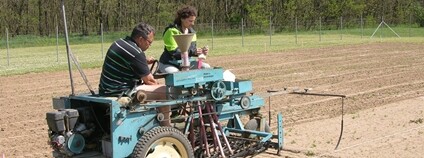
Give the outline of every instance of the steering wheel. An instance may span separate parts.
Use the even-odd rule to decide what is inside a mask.
[[[166,75],[166,73],[164,73],[160,72],[159,67],[159,62],[158,60],[154,60],[154,61],[151,66],[150,69],[151,74],[152,74],[155,79],[164,78]]]
[[[154,60],[150,68],[150,72],[154,75],[158,72],[159,68],[159,65],[158,60]]]

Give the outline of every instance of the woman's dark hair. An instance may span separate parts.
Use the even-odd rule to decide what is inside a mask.
[[[142,38],[147,39],[148,35],[153,32],[153,33],[155,32],[154,28],[150,25],[146,23],[142,22],[141,22],[137,24],[134,28],[131,34],[131,38],[135,39],[141,36]]]
[[[183,6],[183,7],[179,9],[176,13],[176,17],[175,18],[174,23],[180,26],[181,24],[181,19],[183,19],[187,18],[191,16],[195,16],[196,18],[197,14],[197,9],[191,6]]]

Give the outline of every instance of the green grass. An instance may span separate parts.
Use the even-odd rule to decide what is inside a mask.
[[[64,35],[60,34],[57,39],[55,34],[55,32],[53,35],[49,36],[22,35],[21,35],[13,37],[9,37],[9,48],[35,47],[50,46],[56,46],[56,43],[59,43],[59,45],[64,45],[65,43],[65,39]],[[93,33],[89,35],[91,36],[85,36],[77,35],[73,34],[69,35],[69,41],[72,41],[72,44],[90,44],[99,43],[102,41],[101,36],[94,33]],[[125,32],[107,32],[109,33],[104,33],[103,40],[105,42],[109,43],[119,38],[125,37],[129,33]],[[6,48],[6,37],[1,37],[0,40],[0,48]]]
[[[400,39],[387,28],[378,31],[373,38],[369,38],[375,29],[367,29],[362,32],[354,29],[350,30],[345,30],[342,35],[339,30],[298,32],[297,36],[295,33],[275,34],[271,36],[262,34],[263,35],[229,36],[219,36],[212,39],[211,36],[201,35],[198,36],[198,46],[208,45],[211,50],[209,56],[243,55],[248,53],[275,52],[286,51],[295,49],[325,47],[337,45],[348,45],[378,42],[407,42],[424,43],[424,29],[412,31],[420,35],[408,36],[403,36],[407,30],[396,28],[397,33],[402,34]],[[43,38],[34,36],[33,39],[40,42],[25,43],[26,39],[22,38],[9,44],[20,44],[9,48],[9,54],[4,44],[0,44],[0,76],[5,76],[35,72],[55,71],[68,69],[67,66],[66,49],[63,41],[58,43],[60,47],[56,48],[56,38]],[[101,67],[105,53],[112,42],[116,39],[126,35],[118,32],[107,36],[107,40],[103,44],[103,55],[102,52],[102,46],[98,36],[88,37],[76,37],[74,36],[70,38],[70,46],[71,50],[75,55],[83,68],[94,68]],[[161,39],[156,39],[152,46],[147,52],[147,56],[159,57],[163,50],[163,43]]]
[[[35,47],[50,46],[55,46],[57,42],[61,45],[65,45],[65,40],[64,35],[60,34],[57,40],[54,32],[53,35],[47,36],[23,35],[9,37],[9,48]],[[320,30],[316,28],[311,30],[306,30],[298,31],[298,35],[314,35],[319,40],[321,34],[321,40],[328,40],[329,36],[335,39],[343,39],[347,35],[353,35],[360,36],[363,38],[369,38],[376,29],[377,26],[374,27],[361,29],[359,28],[351,28],[340,30],[335,29],[331,30]],[[78,34],[70,34],[69,39],[73,45],[88,44],[96,44],[102,42],[101,36],[94,32],[93,32],[88,36],[82,36]],[[424,28],[410,27],[396,27],[392,28],[396,33],[402,37],[424,37]],[[236,29],[221,30],[221,32],[215,32],[213,37],[218,38],[228,37],[231,38],[241,38],[241,28],[234,28]],[[103,38],[104,43],[110,43],[129,34],[129,32],[105,32]],[[397,37],[387,26],[383,25],[378,30],[374,36],[374,38],[378,38]],[[250,36],[263,35],[269,37],[269,31],[267,30],[248,29],[244,29],[244,36]],[[201,30],[197,33],[199,38],[212,38],[211,30],[205,29],[207,30]],[[6,37],[0,37],[0,49],[6,49]],[[295,35],[294,30],[287,30],[284,32],[273,33],[275,34],[286,35]],[[159,31],[154,38],[158,41],[161,41],[161,32]]]

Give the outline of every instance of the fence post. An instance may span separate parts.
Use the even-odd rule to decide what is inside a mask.
[[[321,38],[322,31],[321,33],[322,29],[322,22],[321,24],[322,21],[320,16],[319,19],[319,40],[321,43],[322,40],[322,36]]]
[[[9,50],[9,41],[8,32],[8,28],[6,28],[6,39],[7,53],[7,59],[8,67],[10,65]]]
[[[103,32],[103,24],[101,23],[100,25],[101,29],[100,27],[101,31],[100,29],[101,33],[101,57],[103,60],[104,54],[103,45],[104,41]]]
[[[343,38],[343,31],[342,33],[343,29],[343,19],[341,15],[340,20],[340,40],[344,39]]]
[[[361,31],[361,40],[363,37],[363,29],[364,31],[363,26],[363,22],[364,24],[363,19],[363,13],[361,13],[360,19],[361,17],[360,21]]]
[[[212,24],[211,28],[212,40],[211,46],[211,50],[213,50],[214,38],[214,21],[212,18],[211,26]]]
[[[412,14],[410,14],[409,19],[409,21],[410,25],[408,35],[409,33],[409,37],[411,37],[411,33],[412,23]]]
[[[269,28],[269,37],[270,35],[269,40],[269,46],[271,46],[272,32],[272,18],[270,15]]]
[[[381,25],[380,38],[381,41],[383,37],[384,36],[383,33],[384,25]],[[381,20],[383,22],[384,22],[384,18],[382,15]],[[383,24],[382,22],[381,24]]]
[[[244,47],[244,20],[242,17],[241,21],[241,25],[242,37],[242,47]]]
[[[295,19],[295,43],[298,44],[298,25],[297,16]]]
[[[59,60],[59,50],[58,52],[59,48],[58,50],[59,41],[59,37],[58,33],[59,35],[58,25],[56,25],[56,50],[57,60],[56,61],[58,64]]]

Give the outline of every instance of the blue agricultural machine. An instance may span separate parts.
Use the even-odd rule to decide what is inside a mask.
[[[166,86],[174,92],[178,89],[179,94],[174,96],[173,100],[161,101],[138,101],[137,93],[129,97],[101,97],[89,94],[57,98],[53,98],[53,106],[56,111],[47,113],[47,120],[49,128],[50,143],[54,150],[54,157],[64,157],[75,156],[85,157],[94,156],[117,157],[241,157],[259,153],[269,148],[274,148],[281,151],[283,143],[282,115],[278,114],[278,134],[271,134],[269,126],[259,112],[264,105],[264,98],[250,93],[252,89],[252,82],[248,80],[233,81],[223,81],[223,68],[218,68],[206,69],[183,71],[166,75],[165,80]],[[180,116],[170,120],[176,127],[163,127],[158,124],[165,117],[155,109],[162,106],[172,106],[172,112]],[[248,121],[244,124],[240,116],[249,116]]]
[[[283,148],[283,119],[281,113],[277,115],[276,134],[272,134],[270,129],[271,113],[270,111],[268,121],[261,115],[260,109],[265,105],[265,96],[260,96],[251,92],[253,87],[251,80],[225,80],[223,68],[217,67],[209,69],[200,69],[188,70],[190,61],[186,55],[188,47],[192,36],[187,34],[174,37],[179,47],[182,51],[182,61],[175,61],[183,66],[183,71],[169,74],[155,75],[164,79],[167,100],[151,100],[141,91],[137,91],[135,87],[126,91],[124,96],[116,97],[105,97],[99,96],[93,91],[77,61],[70,50],[68,37],[64,4],[62,0],[62,9],[68,58],[68,63],[72,92],[69,96],[53,98],[53,107],[54,111],[46,113],[46,118],[48,126],[49,143],[53,150],[53,157],[109,157],[120,158],[124,157],[159,158],[224,157],[243,157],[260,153],[270,148],[276,149],[278,155]],[[74,90],[71,67],[71,59],[75,63],[89,90],[89,94],[74,95]],[[269,96],[289,93],[294,94],[326,96],[331,96],[344,98],[347,96],[341,95],[310,93],[306,89],[302,92],[290,92],[285,89],[282,91],[268,91]],[[169,113],[173,114],[170,120],[165,120],[164,114],[157,109],[165,106],[172,107]],[[343,101],[342,110],[341,132],[336,148],[340,144],[343,128]],[[160,121],[170,121],[173,126],[161,126]],[[151,71],[155,74],[152,65]]]
[[[62,0],[62,11],[65,24],[65,34],[68,57],[68,64],[71,82],[72,94],[64,97],[53,98],[53,107],[54,111],[46,113],[46,118],[48,127],[49,143],[53,150],[53,157],[112,157],[116,158],[127,157],[167,158],[175,157],[179,158],[198,157],[241,157],[257,154],[270,148],[276,148],[279,154],[283,146],[283,130],[282,115],[278,114],[277,119],[278,125],[276,134],[270,133],[270,127],[265,118],[261,116],[260,110],[265,104],[264,98],[251,93],[252,89],[252,80],[236,80],[228,81],[224,80],[224,70],[218,67],[207,69],[188,70],[175,73],[162,75],[166,86],[167,100],[150,100],[143,92],[132,89],[126,91],[125,95],[118,97],[100,97],[93,91],[77,61],[70,51],[66,25],[65,9]],[[91,93],[87,94],[75,95],[70,60],[76,65]],[[181,36],[183,40],[175,38],[180,48],[185,54],[192,36]],[[173,117],[169,120],[164,120],[164,114],[159,112],[158,107],[170,106]],[[174,126],[160,126],[160,121],[170,121]],[[188,62],[185,56],[182,62],[183,66]]]

